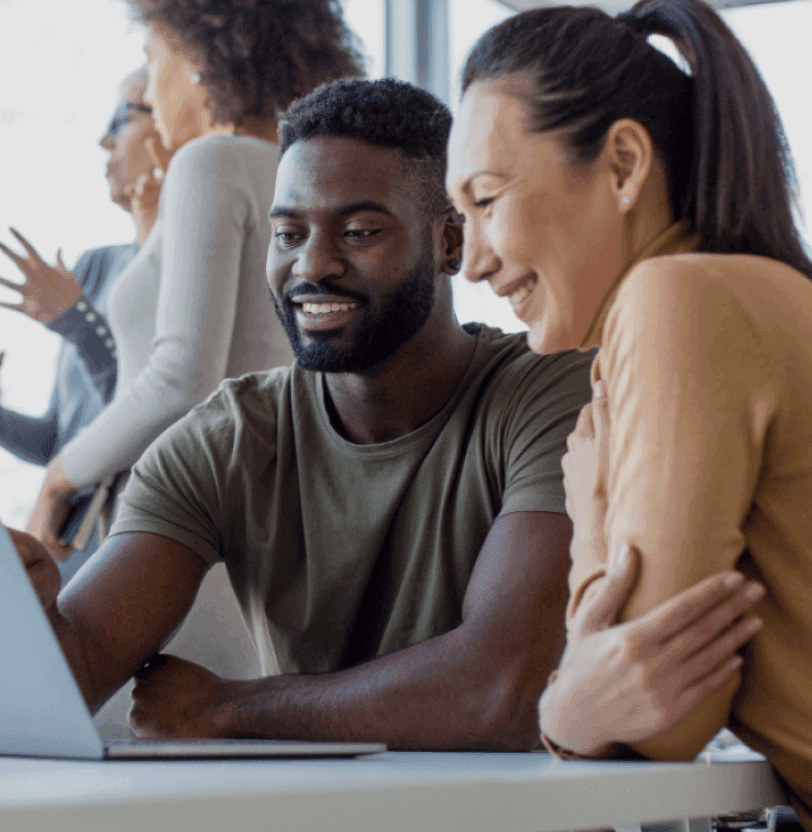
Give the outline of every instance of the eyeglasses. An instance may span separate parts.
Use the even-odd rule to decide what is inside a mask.
[[[106,137],[115,138],[122,129],[133,120],[131,111],[136,111],[151,115],[153,111],[151,107],[140,103],[125,100],[121,102],[114,114],[105,134]]]

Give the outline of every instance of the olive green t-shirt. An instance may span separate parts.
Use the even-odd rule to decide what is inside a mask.
[[[150,532],[181,542],[211,564],[223,559],[266,672],[326,672],[348,667],[449,631],[459,625],[466,586],[487,533],[498,516],[520,511],[564,512],[564,496],[560,460],[580,409],[590,398],[589,371],[593,354],[571,353],[537,356],[528,349],[525,338],[482,326],[474,355],[462,380],[440,412],[410,434],[380,444],[360,445],[344,440],[331,424],[325,404],[323,375],[292,366],[225,381],[215,393],[156,440],[133,469],[112,533]],[[402,395],[410,395],[407,377]]]

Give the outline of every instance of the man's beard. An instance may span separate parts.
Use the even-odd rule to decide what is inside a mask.
[[[339,294],[361,303],[359,319],[354,327],[350,343],[342,346],[334,346],[329,343],[330,331],[307,333],[311,343],[302,344],[296,317],[296,306],[288,295],[284,296],[280,304],[272,297],[276,311],[287,333],[297,362],[303,369],[333,373],[347,372],[358,373],[373,367],[391,355],[421,330],[431,314],[435,299],[435,276],[433,256],[423,258],[404,278],[401,283],[382,299],[378,310],[372,307],[369,297],[339,291],[316,284],[307,284],[307,294]]]

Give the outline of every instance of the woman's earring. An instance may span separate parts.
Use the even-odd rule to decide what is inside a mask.
[[[622,205],[627,206],[631,203],[631,198],[628,194],[624,194],[620,196],[620,201]]]
[[[191,78],[191,82],[194,84],[199,84],[201,80],[201,76],[199,72],[196,72],[192,74]]]

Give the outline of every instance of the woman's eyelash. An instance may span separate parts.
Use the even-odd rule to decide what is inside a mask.
[[[473,203],[474,207],[479,208],[483,208],[490,204],[494,201],[494,197],[487,197],[489,198],[484,198]]]

